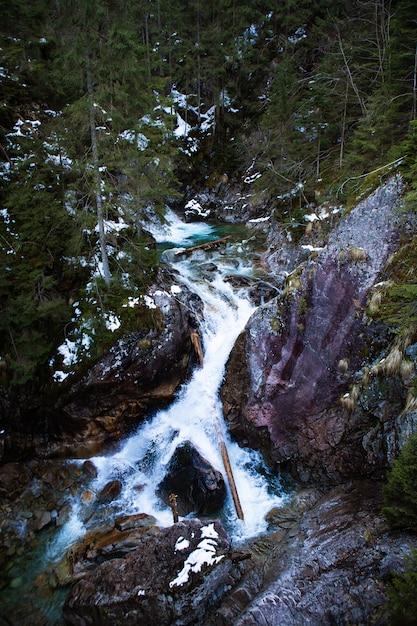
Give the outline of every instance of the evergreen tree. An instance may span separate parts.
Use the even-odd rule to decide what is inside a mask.
[[[388,585],[389,604],[388,605],[388,624],[391,626],[414,626],[416,622],[417,608],[417,550],[413,549],[410,555],[405,555],[405,571],[394,575],[393,579]]]
[[[417,483],[417,435],[413,434],[407,441],[393,465],[392,470],[388,475],[388,479],[383,491],[384,497],[384,503],[383,512],[392,528],[408,528],[413,530],[417,530],[417,495],[415,487]]]
[[[71,318],[63,285],[70,272],[64,260],[71,252],[72,221],[63,203],[61,186],[62,169],[49,152],[41,131],[41,123],[37,120],[18,121],[14,132],[8,134],[6,146],[10,161],[3,175],[2,209],[0,223],[1,242],[0,253],[1,264],[0,295],[1,308],[0,327],[1,360],[6,364],[9,382],[16,384],[32,380],[38,368],[50,358],[56,345],[59,331]]]

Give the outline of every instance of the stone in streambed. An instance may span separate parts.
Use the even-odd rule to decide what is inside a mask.
[[[118,516],[113,523],[101,524],[92,529],[68,548],[64,556],[50,567],[47,573],[51,586],[64,586],[81,578],[88,572],[93,570],[104,561],[119,558],[125,554],[134,550],[141,544],[145,536],[153,534],[158,530],[155,517],[145,514]]]
[[[121,493],[123,487],[121,481],[116,479],[109,482],[101,489],[97,495],[98,502],[103,503],[108,503],[118,498]]]
[[[191,442],[187,441],[177,447],[170,461],[168,471],[165,477],[159,485],[157,491],[164,502],[169,505],[169,497],[173,492],[177,497],[178,514],[184,516],[192,512],[199,514],[209,514],[218,511],[223,504],[226,496],[226,488],[222,474],[211,466],[209,462],[201,455]]]
[[[86,474],[92,478],[96,478],[98,476],[98,472],[97,468],[92,461],[88,460],[86,460],[83,464],[82,468],[85,474]]]

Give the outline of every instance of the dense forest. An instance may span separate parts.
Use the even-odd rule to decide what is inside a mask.
[[[180,206],[191,189],[214,189],[221,178],[237,186],[248,176],[253,180],[253,192],[277,219],[297,225],[307,206],[327,200],[345,204],[357,201],[393,172],[400,171],[409,183],[409,201],[412,208],[417,187],[417,70],[416,25],[417,3],[406,0],[330,0],[269,2],[246,0],[189,1],[155,0],[43,0],[1,2],[0,213],[0,384],[9,389],[50,384],[57,348],[66,337],[73,350],[73,360],[95,359],[119,330],[153,323],[144,297],[158,265],[154,243],[147,232],[147,223],[164,219],[165,206]],[[397,296],[413,303],[416,290],[410,279]]]

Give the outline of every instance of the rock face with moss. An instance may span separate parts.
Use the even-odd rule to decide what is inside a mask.
[[[88,456],[96,453],[136,426],[149,410],[172,400],[175,391],[187,376],[196,357],[190,336],[197,331],[203,308],[200,299],[183,288],[170,290],[175,277],[161,273],[158,284],[149,295],[150,313],[154,316],[151,330],[136,330],[122,337],[94,364],[88,369],[82,379],[71,385],[62,385],[57,390],[58,400],[48,406],[22,406],[20,419],[16,419],[2,433],[0,442],[4,460],[10,460],[33,453],[52,456]]]
[[[356,414],[352,412],[354,400],[345,395],[355,380],[354,376],[378,348],[377,327],[368,324],[365,309],[371,288],[380,280],[387,260],[398,244],[401,220],[398,209],[401,186],[398,180],[393,179],[343,217],[339,225],[330,235],[327,246],[290,276],[284,293],[257,310],[236,343],[229,360],[224,384],[221,391],[225,415],[232,433],[239,441],[261,449],[273,460],[285,464],[300,480],[323,480],[330,482],[384,469],[386,461],[383,454],[370,456],[362,440],[376,427],[374,416],[364,412]]]

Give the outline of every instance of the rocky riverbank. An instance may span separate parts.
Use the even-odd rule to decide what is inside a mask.
[[[190,336],[197,329],[204,313],[199,299],[190,293],[172,291],[172,275],[163,277],[153,297],[162,322],[155,330],[119,343],[59,400],[61,429],[27,434],[11,429],[3,435],[3,463],[0,469],[2,594],[0,615],[5,624],[34,625],[142,623],[213,626],[285,625],[386,624],[387,582],[404,567],[404,555],[417,545],[416,537],[406,532],[390,532],[381,513],[381,490],[385,474],[407,437],[417,429],[417,413],[410,399],[410,383],[416,371],[417,338],[411,333],[402,342],[394,341],[387,328],[369,316],[369,305],[384,287],[387,266],[404,238],[413,234],[416,228],[400,214],[402,182],[393,179],[340,219],[328,236],[322,231],[308,233],[299,244],[285,241],[279,229],[270,228],[269,247],[259,262],[271,272],[271,287],[238,339],[229,358],[221,392],[225,416],[232,434],[241,444],[259,448],[272,464],[293,477],[293,494],[288,503],[267,513],[268,532],[233,546],[220,522],[210,518],[190,519],[201,505],[197,497],[186,500],[179,522],[163,529],[147,511],[130,517],[117,507],[122,484],[115,479],[98,492],[92,485],[98,469],[89,461],[64,461],[69,453],[82,457],[110,447],[156,403],[169,403],[176,388],[198,361]],[[22,565],[25,557],[47,541],[48,533],[63,528],[75,504],[86,529],[54,562],[38,564],[32,576]],[[223,498],[223,479],[191,451],[188,455],[207,470],[210,479],[203,490],[210,491],[213,476]],[[191,482],[185,496],[203,480],[186,466]],[[45,608],[52,597],[61,599],[53,618]]]

